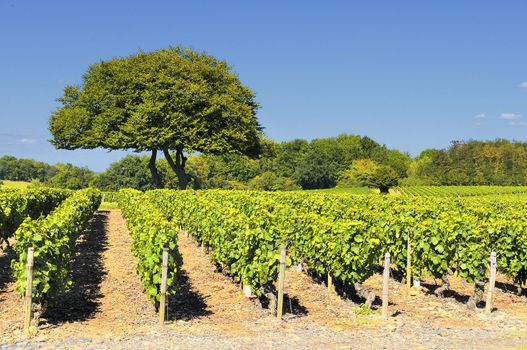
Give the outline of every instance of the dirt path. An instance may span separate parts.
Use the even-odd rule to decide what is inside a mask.
[[[10,267],[10,261],[16,256],[11,247],[4,245],[0,251],[0,338],[1,340],[3,335],[11,333],[22,320],[22,318],[18,316],[19,310],[20,298],[16,290],[16,285],[14,282]]]
[[[57,309],[58,317],[50,315],[51,320],[57,319],[66,322],[61,324],[60,331],[69,336],[89,334],[94,337],[120,336],[131,332],[135,333],[146,327],[153,325],[156,321],[156,314],[153,305],[147,298],[135,269],[135,259],[130,251],[131,239],[125,221],[118,210],[98,211],[89,229],[77,243],[79,252],[73,266],[75,284],[71,288],[71,296],[66,295],[67,309],[62,302]],[[60,314],[66,309],[68,313]]]
[[[216,271],[208,256],[193,241],[181,234],[179,238],[178,246],[183,259],[182,284],[176,298],[169,303],[169,316],[176,319],[173,327],[184,328],[193,333],[208,333],[212,331],[225,332],[232,334],[246,335],[253,334],[256,330],[254,324],[266,323],[274,321],[268,316],[268,312],[260,308],[251,300],[243,296],[239,287],[228,277]]]
[[[130,251],[130,237],[124,220],[117,210],[97,212],[85,231],[77,241],[77,253],[71,269],[73,284],[69,291],[63,295],[57,305],[51,305],[41,319],[37,340],[82,336],[100,337],[117,336],[138,332],[153,325],[157,319],[153,305],[147,300],[134,267],[135,260]],[[0,313],[2,321],[0,325],[0,338],[6,342],[24,338],[21,329],[23,301],[15,291],[16,284],[12,279],[8,269],[2,268],[0,274],[2,281],[6,281],[4,289],[0,291]],[[0,256],[0,260],[7,260]]]

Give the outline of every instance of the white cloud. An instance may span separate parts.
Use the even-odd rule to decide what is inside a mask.
[[[22,137],[24,138],[21,138],[17,141],[23,144],[32,144],[37,142],[38,140],[30,138]]]
[[[527,89],[527,81],[523,81],[525,82],[521,82],[518,86],[518,87],[523,89]]]
[[[488,119],[491,117],[485,114],[486,113],[482,113],[477,115],[473,118],[478,119]]]
[[[501,113],[500,115],[500,119],[507,120],[516,120],[522,118],[522,116],[518,114],[512,113]]]
[[[25,145],[40,144],[45,143],[45,139],[37,137],[30,136],[5,133],[0,133],[0,146],[5,145]]]

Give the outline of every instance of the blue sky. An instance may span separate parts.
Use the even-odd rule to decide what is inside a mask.
[[[50,138],[47,128],[50,113],[58,106],[56,101],[66,84],[78,84],[89,65],[99,61],[179,44],[214,55],[229,62],[245,84],[254,90],[262,107],[258,115],[268,137],[277,141],[334,136],[343,133],[366,135],[388,146],[416,155],[425,148],[447,148],[451,140],[504,138],[526,141],[527,137],[527,1],[521,1],[306,1],[110,1],[0,0],[0,156],[6,154],[52,162],[68,162],[100,171],[122,156],[123,152],[89,151],[57,151],[45,141]]]

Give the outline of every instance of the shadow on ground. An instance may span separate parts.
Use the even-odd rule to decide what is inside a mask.
[[[168,298],[168,310],[167,315],[169,320],[184,320],[186,321],[205,316],[211,315],[212,313],[207,307],[204,296],[194,290],[187,274],[186,271],[182,270],[178,278],[178,290],[176,294]]]
[[[451,298],[455,299],[458,303],[466,304],[471,296],[465,295],[463,295],[454,290],[450,289],[447,289],[443,294],[443,298]],[[421,282],[421,285],[426,288],[428,294],[432,295],[436,295],[435,294],[436,289],[440,287],[439,285]]]
[[[307,308],[302,305],[299,300],[296,296],[290,297],[287,293],[285,294],[284,295],[284,302],[283,313],[286,314],[291,314],[297,316],[307,316],[308,312]]]
[[[495,283],[496,288],[501,290],[501,291],[505,293],[509,293],[521,296],[521,295],[525,295],[525,291],[522,287],[518,287],[518,286],[511,283],[501,282],[496,281],[496,285]]]
[[[70,276],[73,282],[72,286],[62,295],[58,298],[54,305],[49,305],[43,317],[49,324],[57,325],[65,322],[84,321],[91,318],[98,311],[99,305],[98,299],[101,297],[100,290],[101,283],[105,275],[102,255],[107,246],[107,238],[105,230],[108,218],[108,211],[98,211],[88,225],[85,231],[77,241],[76,249],[77,253],[70,269]]]

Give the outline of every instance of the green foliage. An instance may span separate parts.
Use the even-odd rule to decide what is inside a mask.
[[[12,236],[21,223],[27,218],[36,219],[43,215],[47,215],[64,200],[71,195],[70,191],[59,190],[43,188],[37,189],[29,189],[7,190],[0,191],[0,242]]]
[[[33,296],[38,303],[45,303],[53,299],[60,293],[64,291],[72,284],[68,275],[69,265],[75,254],[75,244],[76,240],[99,205],[101,197],[99,190],[85,189],[76,192],[64,201],[48,215],[34,219],[28,218],[19,226],[15,234],[17,242],[14,248],[19,258],[12,261],[11,266],[17,282],[17,289],[22,296],[25,292],[27,276],[27,251],[29,247],[34,247]]]
[[[298,182],[304,189],[327,188],[334,187],[337,183],[340,174],[351,167],[353,162],[359,159],[369,159],[378,164],[390,166],[394,169],[396,169],[397,177],[405,177],[407,165],[410,161],[409,156],[398,151],[390,150],[384,146],[380,145],[368,137],[363,137],[352,135],[341,135],[335,138],[316,139],[302,148],[302,153],[297,163],[294,176]],[[349,184],[346,186],[356,186],[356,184]]]
[[[381,193],[387,193],[389,188],[398,184],[398,176],[394,169],[386,165],[380,165],[369,159],[360,159],[353,161],[351,168],[340,173],[340,177],[338,187],[344,187],[365,186],[378,188]]]
[[[427,180],[415,177],[409,177],[411,176],[404,178],[399,180],[399,181],[398,185],[402,187],[419,186],[423,186],[430,185],[430,184]]]
[[[246,184],[253,178],[260,174],[260,165],[258,160],[252,159],[242,155],[232,154],[227,155],[202,155],[190,156],[188,162],[188,169],[194,180],[194,187],[203,189],[222,188],[230,188],[229,182],[234,182],[242,184]]]
[[[43,162],[39,162],[31,159],[20,159],[10,156],[4,156],[0,158],[0,180],[26,181],[27,182],[37,179],[42,182],[46,181],[56,173],[56,168],[53,166]]]
[[[116,162],[112,163],[107,170],[95,176],[91,183],[91,185],[105,191],[117,191],[123,188],[130,188],[140,190],[145,190],[154,189],[154,187],[151,176],[148,170],[148,156],[138,156],[128,155]]]
[[[211,259],[217,264],[243,283],[252,287],[256,294],[260,294],[265,287],[277,279],[278,269],[279,246],[287,241],[291,243],[290,252],[290,261],[305,261],[319,274],[330,272],[335,276],[346,282],[362,281],[373,272],[374,263],[379,253],[379,239],[365,239],[366,235],[361,224],[354,221],[332,222],[314,213],[300,213],[287,203],[280,203],[275,196],[265,192],[227,191],[163,191],[148,192],[149,197],[167,216],[171,220],[179,223],[198,240],[212,248]],[[282,196],[277,191],[277,196],[285,201],[286,196]],[[293,194],[290,198],[299,198]]]
[[[503,186],[522,185],[527,185],[525,174],[527,173],[527,142],[512,142],[500,139],[493,141],[480,141],[454,142],[447,150],[424,150],[419,157],[413,161],[408,170],[408,176],[424,179],[429,185],[499,185]]]
[[[186,185],[184,152],[199,152],[210,154],[239,153],[254,156],[260,153],[260,126],[256,118],[257,105],[252,91],[241,83],[228,64],[209,55],[178,47],[174,47],[148,53],[141,52],[125,58],[117,58],[92,65],[84,75],[82,86],[66,86],[64,94],[59,100],[63,105],[51,115],[49,128],[53,136],[52,144],[61,149],[95,148],[120,149],[133,149],[139,151],[163,150],[166,156],[169,150],[176,150],[175,170],[181,185]]]
[[[293,179],[289,178],[280,178],[275,174],[271,172],[265,172],[255,177],[248,182],[249,189],[260,190],[271,191],[286,190],[299,190],[302,188],[297,185]]]
[[[414,275],[418,278],[427,274],[438,279],[450,269],[467,281],[486,280],[489,253],[496,250],[499,269],[519,285],[527,281],[527,242],[524,238],[526,215],[523,209],[523,199],[515,197],[478,197],[458,199],[452,198],[391,196],[360,196],[349,194],[325,194],[298,192],[271,192],[217,191],[156,191],[148,193],[149,198],[172,220],[181,224],[196,238],[213,249],[212,260],[229,271],[234,276],[258,290],[276,279],[279,244],[289,242],[289,263],[305,262],[315,274],[322,276],[329,273],[346,285],[361,282],[372,274],[378,262],[386,251],[390,252],[396,269],[404,271],[406,267],[407,241],[410,236],[412,251],[411,257]]]
[[[515,194],[520,195],[527,194],[527,186],[419,186],[407,186],[396,187],[395,190],[400,194],[411,196],[422,196],[445,197],[461,197],[484,196],[489,196],[510,195]]]
[[[60,188],[65,188],[75,190],[89,187],[90,183],[94,176],[94,173],[86,167],[78,167],[71,164],[56,164],[57,173],[46,182],[46,185],[53,187]]]
[[[149,202],[145,194],[135,190],[121,190],[118,195],[119,205],[126,220],[132,239],[132,253],[137,259],[137,271],[140,277],[146,293],[149,299],[155,302],[160,300],[160,295],[162,256],[163,248],[169,248],[167,295],[175,294],[177,290],[176,278],[181,268],[182,260],[177,247],[178,231],[176,223],[167,221],[158,208]]]
[[[364,303],[357,306],[352,308],[352,309],[356,315],[364,315],[362,316],[370,315],[374,314],[376,311],[370,308],[365,304]]]
[[[389,188],[398,185],[398,178],[397,174],[394,169],[389,166],[384,165],[380,165],[370,174],[368,184],[370,187],[374,187],[379,188],[381,193],[388,193]]]
[[[250,285],[253,291],[258,295],[262,292],[260,288],[269,284],[275,279],[278,273],[279,246],[282,241],[278,231],[267,231],[260,227],[262,223],[252,219],[237,209],[229,206],[225,203],[211,200],[201,195],[202,191],[180,191],[159,190],[146,193],[151,201],[156,204],[171,221],[180,225],[202,243],[212,248],[211,258],[214,262],[246,285]]]

